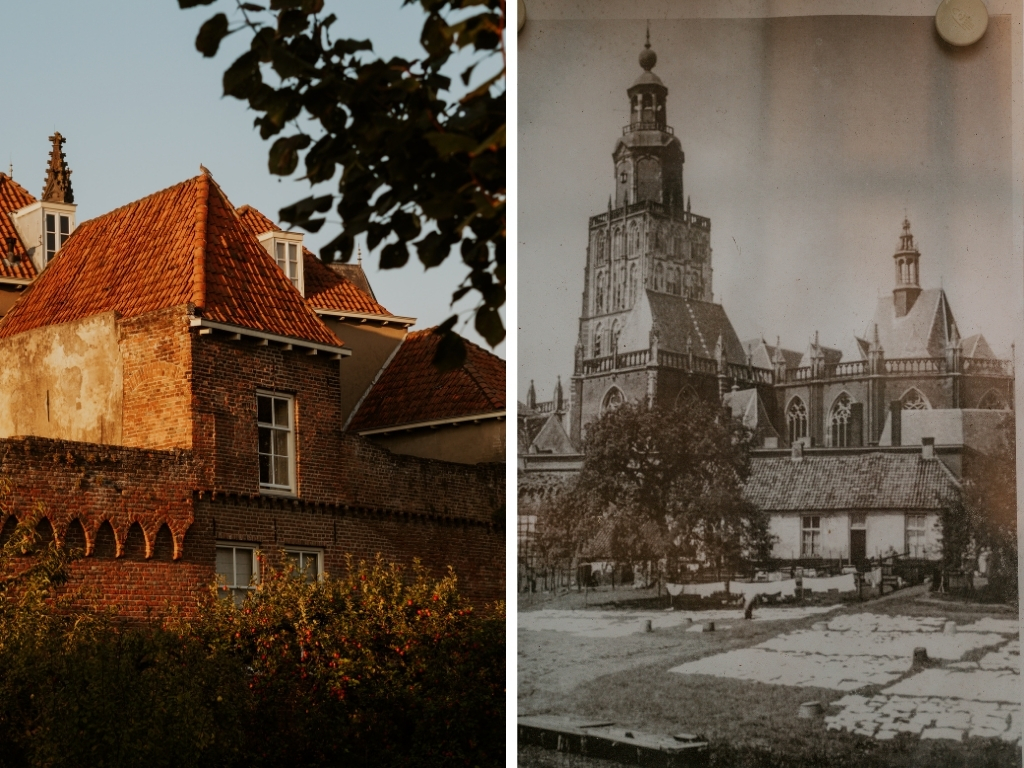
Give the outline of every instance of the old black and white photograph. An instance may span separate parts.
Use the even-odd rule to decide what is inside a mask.
[[[1019,766],[1021,754],[1015,373],[1022,316],[1021,4],[954,2],[937,24],[934,3],[790,3],[768,16],[760,3],[577,3],[531,2],[519,39],[518,214],[518,765]]]

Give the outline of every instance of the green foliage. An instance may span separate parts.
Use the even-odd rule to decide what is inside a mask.
[[[737,567],[747,558],[760,559],[771,547],[767,516],[742,499],[741,484],[750,473],[749,431],[723,410],[696,398],[685,398],[673,409],[651,408],[644,403],[628,404],[606,412],[588,427],[583,468],[565,506],[578,518],[591,521],[589,530],[604,530],[613,558],[625,562],[684,556],[706,562],[719,571]]]
[[[453,295],[452,304],[473,290],[479,296],[474,327],[493,347],[504,338],[505,330],[498,310],[505,302],[505,175],[504,10],[502,0],[418,0],[426,16],[420,39],[424,55],[417,60],[375,58],[370,41],[331,36],[340,23],[335,13],[326,13],[324,0],[271,0],[268,6],[238,1],[235,26],[220,12],[201,25],[195,47],[205,56],[214,56],[225,36],[241,31],[251,35],[250,49],[229,66],[223,76],[224,94],[246,101],[258,115],[254,123],[265,140],[279,135],[269,150],[268,169],[273,174],[290,176],[304,158],[304,176],[312,185],[338,177],[336,207],[343,230],[320,251],[321,258],[350,260],[356,236],[364,233],[371,250],[382,243],[381,268],[402,268],[413,250],[426,268],[440,264],[457,247],[469,273]],[[335,197],[309,197],[279,211],[283,220],[313,233],[322,228]],[[457,315],[438,329],[445,338],[434,361],[446,369],[460,366],[465,358],[465,346],[452,331]],[[459,98],[452,95],[445,67],[458,51],[474,57],[459,77],[469,92]],[[473,77],[480,64],[501,53],[500,71],[479,83]],[[178,0],[182,8],[211,4],[217,0]]]
[[[195,616],[126,623],[111,615],[82,614],[54,601],[53,584],[40,576],[33,597],[13,598],[14,589],[3,593],[0,632],[0,766],[94,765],[99,766],[272,766],[298,764],[314,766],[485,766],[504,762],[504,621],[500,611],[481,617],[460,600],[453,575],[434,581],[417,565],[410,573],[379,560],[368,565],[351,563],[345,577],[310,583],[292,571],[272,573],[240,606],[212,595]],[[25,558],[13,547],[5,547],[0,557]],[[10,560],[0,562],[7,574]]]

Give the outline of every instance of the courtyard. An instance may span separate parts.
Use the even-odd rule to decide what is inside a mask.
[[[519,713],[555,715],[607,721],[656,734],[699,733],[711,743],[711,765],[889,765],[1020,765],[1019,624],[1015,609],[942,599],[919,587],[864,602],[766,607],[756,610],[752,621],[744,621],[740,609],[688,611],[665,609],[665,599],[628,593],[588,595],[586,608],[579,594],[521,603],[518,623]],[[562,756],[525,746],[519,753],[520,766],[601,765],[601,760]],[[823,714],[809,719],[799,718],[800,704],[820,701]],[[928,660],[913,664],[915,649],[924,648]],[[714,632],[704,629],[713,620]]]

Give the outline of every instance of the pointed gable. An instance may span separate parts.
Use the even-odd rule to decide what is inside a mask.
[[[461,368],[451,371],[441,371],[432,364],[441,337],[431,329],[411,333],[405,338],[395,355],[363,400],[348,426],[349,431],[362,431],[501,412],[505,411],[505,361],[474,344],[464,340],[467,352],[466,362]]]
[[[939,357],[944,356],[946,346],[953,334],[956,322],[943,289],[929,289],[921,292],[910,311],[904,317],[897,317],[892,296],[880,298],[870,325],[863,336],[867,339],[873,338],[874,326],[877,326],[880,343],[886,359]]]
[[[765,439],[771,437],[778,438],[779,434],[772,424],[765,405],[756,387],[744,390],[737,390],[725,393],[723,397],[723,405],[731,410],[732,416],[740,421],[742,425],[753,432],[757,444],[763,444]]]
[[[307,249],[303,247],[303,264],[306,301],[315,308],[376,315],[391,316],[391,313],[378,303],[372,295],[339,272],[326,265]],[[258,210],[248,205],[243,205],[238,210],[238,215],[245,225],[256,235],[272,231],[280,231],[280,227]]]
[[[0,173],[0,258],[0,278],[33,279],[37,273],[34,265],[19,237],[17,230],[9,214],[36,202],[36,199],[8,175]],[[9,239],[13,239],[15,260],[7,263],[8,245]]]
[[[7,337],[38,327],[67,322],[110,310],[129,318],[161,308],[192,304],[203,319],[337,347],[341,342],[315,315],[238,215],[206,170],[198,176],[79,225],[55,259],[0,324],[0,337]]]
[[[754,367],[769,369],[773,369],[776,354],[781,352],[787,368],[792,369],[799,367],[802,356],[800,352],[783,348],[779,346],[770,345],[762,338],[745,340],[740,343],[751,357],[751,362]]]
[[[717,342],[721,337],[727,361],[739,365],[747,365],[746,352],[722,305],[644,290],[626,320],[620,340],[619,352],[629,352],[648,348],[651,328],[658,329],[659,349],[679,353],[687,353],[689,346],[695,356],[714,360]]]
[[[963,339],[961,343],[961,348],[963,357],[968,358],[975,358],[994,359],[995,355],[982,334],[976,334]]]
[[[538,454],[549,454],[564,455],[577,453],[558,415],[550,414],[547,418],[529,446],[528,452]]]

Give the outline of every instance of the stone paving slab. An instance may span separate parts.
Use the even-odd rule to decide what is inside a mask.
[[[897,695],[928,697],[939,697],[974,701],[1015,703],[1019,705],[1021,700],[1020,679],[1019,675],[1010,670],[996,670],[926,669],[916,675],[901,681],[882,692]]]
[[[973,632],[995,632],[1010,635],[1015,635],[1019,633],[1020,627],[1020,622],[1016,619],[998,619],[986,617],[971,624],[958,627],[958,631]]]
[[[787,686],[828,688],[843,691],[852,691],[868,685],[885,685],[897,679],[908,669],[909,659],[863,655],[857,656],[844,656],[798,653],[785,653],[756,647],[735,650],[680,665],[668,671],[680,674],[704,674]]]
[[[1020,736],[1019,704],[991,702],[967,702],[960,700],[935,697],[914,697],[879,695],[870,698],[853,694],[845,696],[832,705],[842,707],[839,713],[825,718],[826,727],[831,730],[847,730],[883,740],[894,738],[900,733],[916,734],[923,738],[960,740],[964,737],[997,738],[1007,741],[1017,741]]]
[[[942,618],[880,615],[868,613],[846,614],[834,617],[828,623],[828,629],[835,631],[844,631],[851,630],[865,632],[938,632],[942,630],[946,621]]]
[[[820,653],[828,655],[861,655],[903,657],[908,666],[916,647],[925,647],[930,658],[952,660],[960,659],[969,651],[999,644],[1005,642],[1005,638],[999,634],[963,633],[952,634],[930,633],[924,636],[917,632],[873,632],[860,630],[834,631],[800,630],[765,641],[757,647],[785,652]]]

